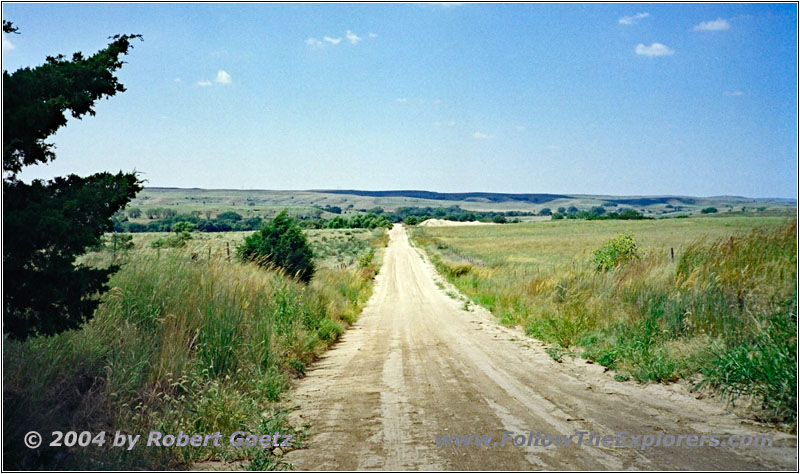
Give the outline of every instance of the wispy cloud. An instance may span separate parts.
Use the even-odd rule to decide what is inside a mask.
[[[640,20],[646,18],[650,16],[650,14],[646,12],[642,12],[631,16],[624,16],[619,19],[617,23],[624,25],[631,25],[635,24]]]
[[[349,41],[354,45],[362,41],[362,38],[361,38],[351,31],[347,29],[346,34],[346,36]]]
[[[212,82],[207,80],[201,80],[203,81],[198,81],[196,84],[199,86],[205,87],[213,85],[212,84]]]
[[[715,20],[703,22],[693,27],[693,31],[722,31],[730,29],[730,23],[725,19],[720,18]]]
[[[742,96],[745,94],[740,90],[735,90],[733,91],[725,91],[724,94],[726,96],[730,96],[735,97]]]
[[[178,77],[177,76],[174,80],[175,83],[180,83],[181,81],[182,80]]]
[[[219,70],[217,74],[217,76],[215,80],[218,84],[226,85],[231,84],[232,80],[232,78],[229,73],[223,70]]]
[[[309,37],[306,41],[305,39],[305,43],[314,49],[316,49],[322,47],[323,45],[322,41],[320,41],[312,37]]]
[[[472,136],[476,139],[491,139],[495,138],[494,135],[490,135],[477,131]]]
[[[519,131],[525,130],[526,127],[524,126],[518,125],[514,127],[517,130],[521,130]]]
[[[332,46],[338,46],[345,38],[350,44],[354,45],[358,44],[364,40],[364,38],[359,36],[351,30],[346,30],[344,37],[339,36],[335,37],[326,35],[320,40],[315,37],[310,37],[304,42],[313,49],[319,49],[329,45]],[[371,39],[379,36],[374,33],[370,33],[366,36]]]
[[[2,51],[9,51],[15,49],[16,46],[7,38],[5,34],[3,34],[2,37]]]
[[[395,102],[402,103],[406,103],[407,101],[407,99],[405,98],[399,98],[395,99],[397,101]]]
[[[560,146],[551,144],[549,145],[547,145],[546,148],[550,150],[556,150],[560,149]]]
[[[644,46],[646,45],[640,43],[636,46],[635,51],[637,55],[642,55],[650,57],[673,55],[675,51],[660,43],[653,43],[649,46]]]

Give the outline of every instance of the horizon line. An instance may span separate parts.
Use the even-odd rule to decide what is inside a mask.
[[[247,188],[212,188],[169,186],[143,186],[143,190],[150,189],[192,190],[211,191],[272,192],[302,192],[325,193],[344,194],[350,192],[361,193],[391,192],[396,193],[409,192],[439,194],[443,195],[452,194],[458,194],[462,195],[473,194],[505,195],[541,196],[590,197],[604,197],[627,198],[657,197],[662,198],[666,197],[712,199],[721,199],[726,198],[733,199],[756,200],[788,201],[797,203],[798,197],[785,197],[773,196],[763,197],[732,195],[718,195],[706,196],[679,194],[586,194],[582,193],[524,192],[469,191],[447,192],[418,189],[381,189],[375,190],[347,188],[343,189],[269,189]]]

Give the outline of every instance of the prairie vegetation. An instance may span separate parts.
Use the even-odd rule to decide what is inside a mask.
[[[551,344],[550,352],[556,360],[569,353],[580,355],[617,371],[618,380],[670,381],[688,377],[700,384],[717,388],[733,402],[744,397],[754,401],[755,414],[759,419],[796,424],[796,337],[797,327],[796,220],[773,218],[718,217],[651,221],[559,221],[511,226],[415,228],[413,238],[426,249],[440,272],[475,302],[491,310],[505,325],[520,325],[528,334]]]
[[[701,198],[673,196],[641,197],[485,193],[463,193],[449,194],[415,191],[321,191],[219,190],[164,188],[144,188],[136,197],[125,212],[129,222],[148,226],[155,221],[147,218],[148,211],[157,219],[172,213],[196,215],[204,220],[217,220],[227,212],[234,212],[242,216],[241,220],[229,224],[234,227],[254,218],[270,219],[284,209],[302,221],[331,220],[337,216],[348,217],[359,214],[374,213],[394,214],[401,221],[412,216],[424,221],[424,217],[443,218],[443,213],[452,213],[455,220],[479,220],[494,215],[481,213],[502,213],[507,219],[535,220],[546,215],[546,210],[564,217],[586,211],[588,216],[593,208],[604,207],[607,214],[618,213],[630,208],[647,217],[673,217],[699,214],[702,208],[713,206],[719,209],[719,214],[768,215],[786,215],[795,213],[796,202],[789,200],[752,199],[731,197]],[[461,213],[476,212],[475,216],[460,218]],[[149,231],[169,231],[168,227]],[[130,215],[130,209],[138,209],[134,213],[136,217]]]
[[[253,470],[281,468],[279,459],[265,448],[233,448],[222,442],[220,447],[144,448],[140,444],[132,451],[96,446],[29,450],[22,445],[23,433],[34,429],[48,436],[52,430],[100,431],[145,434],[152,430],[173,433],[222,433],[225,437],[238,430],[260,433],[288,432],[285,415],[277,403],[292,376],[303,376],[306,365],[328,347],[354,321],[371,293],[371,284],[379,259],[370,259],[365,265],[335,266],[319,261],[313,279],[306,285],[274,269],[265,269],[227,256],[227,249],[241,242],[245,234],[194,234],[203,236],[187,240],[184,248],[151,248],[156,235],[136,234],[130,250],[105,247],[83,258],[84,263],[101,267],[114,261],[122,267],[110,280],[111,290],[104,295],[93,319],[78,329],[47,337],[39,336],[21,342],[4,338],[4,466],[13,469],[95,469],[178,468],[209,460],[246,461]],[[354,253],[358,260],[379,251],[387,239],[381,229]]]

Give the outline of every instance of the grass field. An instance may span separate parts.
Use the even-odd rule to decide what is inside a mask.
[[[317,267],[330,268],[356,268],[359,264],[359,259],[371,250],[374,239],[386,234],[384,229],[371,230],[363,229],[310,229],[304,231],[315,257],[314,262]],[[182,249],[189,257],[201,261],[227,260],[230,252],[230,260],[235,259],[236,249],[252,231],[224,232],[214,233],[192,232],[191,238]],[[164,239],[167,233],[145,233],[130,234],[135,249],[148,249],[157,239]],[[83,257],[81,261],[99,265],[110,257],[109,252],[113,253],[113,234],[105,234],[105,252],[89,254]],[[120,249],[120,255],[124,254]]]
[[[35,337],[22,342],[3,338],[4,436],[5,469],[94,469],[187,468],[208,460],[241,461],[254,470],[281,468],[279,458],[265,448],[233,448],[223,441],[219,447],[175,447],[155,449],[139,445],[130,451],[103,446],[26,449],[21,442],[26,431],[35,430],[48,435],[53,430],[145,434],[154,429],[167,433],[222,433],[225,437],[238,430],[254,433],[291,432],[278,402],[291,377],[304,375],[306,365],[332,344],[357,317],[371,290],[381,250],[388,240],[384,230],[360,233],[330,230],[315,233],[311,239],[320,255],[313,280],[306,286],[275,271],[236,261],[235,248],[246,233],[196,234],[183,248],[150,248],[151,243],[165,234],[135,234],[132,249],[124,251],[109,246],[82,259],[92,265],[121,264],[92,319],[80,328],[49,337]],[[304,433],[293,433],[299,441]]]
[[[792,424],[796,418],[796,221],[778,217],[746,217],[738,216],[640,221],[555,221],[498,226],[413,228],[413,240],[426,249],[439,271],[475,302],[491,310],[503,324],[520,326],[530,335],[552,344],[550,353],[556,360],[568,354],[578,354],[616,370],[618,379],[669,381],[701,374],[702,383],[719,388],[734,400],[740,395],[756,397],[762,408],[757,417]],[[639,259],[607,272],[597,270],[592,252],[620,233],[632,235],[638,246]]]
[[[710,206],[718,207],[720,213],[770,214],[792,212],[797,203],[784,200],[754,199],[735,197],[693,198],[679,197],[665,198],[661,197],[651,198],[583,195],[567,195],[543,202],[534,203],[528,201],[502,198],[495,200],[483,197],[457,198],[449,195],[444,199],[436,199],[396,195],[383,195],[343,194],[320,191],[231,190],[182,189],[176,188],[146,188],[127,206],[145,211],[156,208],[172,209],[184,214],[195,212],[202,216],[214,217],[223,212],[234,211],[246,218],[254,217],[271,218],[284,209],[288,209],[291,215],[304,216],[314,215],[327,206],[340,206],[343,215],[362,213],[375,207],[391,210],[401,207],[436,207],[459,206],[463,209],[475,211],[525,211],[538,212],[544,208],[549,208],[554,212],[560,207],[568,208],[572,205],[584,210],[610,203],[615,205],[608,208],[609,212],[620,207],[630,207],[650,216],[668,216],[699,213],[702,208]],[[150,222],[144,214],[139,218],[130,219],[134,222],[145,224]],[[330,218],[336,215],[324,211],[321,217]]]

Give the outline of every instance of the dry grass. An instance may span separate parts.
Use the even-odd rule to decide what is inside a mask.
[[[264,448],[198,447],[153,449],[140,446],[132,451],[94,447],[27,450],[21,443],[23,433],[33,429],[47,434],[54,430],[120,431],[139,435],[156,429],[163,432],[212,433],[219,431],[225,436],[237,430],[261,433],[288,430],[277,403],[292,376],[302,376],[306,365],[327,348],[356,318],[370,294],[372,278],[378,270],[373,262],[359,268],[322,268],[307,286],[274,271],[227,259],[224,242],[231,236],[208,235],[213,238],[193,241],[184,249],[150,249],[140,244],[128,253],[103,252],[86,259],[97,264],[112,258],[123,259],[122,270],[112,277],[111,285],[93,319],[80,329],[49,337],[37,337],[24,342],[4,340],[4,467],[18,469],[92,469],[175,468],[210,459],[252,461],[255,468],[280,468],[280,463]],[[212,244],[212,259],[199,258],[196,251]],[[380,246],[380,235],[373,242]]]
[[[415,229],[414,238],[426,248],[440,271],[473,301],[490,309],[504,324],[521,326],[528,334],[558,346],[558,352],[575,351],[637,380],[671,381],[701,372],[707,382],[733,396],[755,394],[762,400],[765,419],[792,422],[796,416],[796,273],[796,221],[774,218],[727,217],[652,221],[623,221],[555,222],[471,228],[437,228]],[[640,258],[607,272],[596,270],[591,252],[619,233],[633,234],[638,244]],[[670,259],[670,246],[675,250],[675,260]]]

